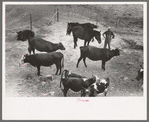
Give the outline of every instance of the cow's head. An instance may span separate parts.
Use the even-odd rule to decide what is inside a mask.
[[[15,33],[17,33],[17,40],[25,41],[27,39],[23,36],[23,32],[21,31]]]
[[[136,79],[139,80],[143,79],[143,77],[144,69],[142,65],[141,64],[139,71],[138,69],[138,73]]]
[[[22,55],[21,58],[21,64],[23,64],[27,62],[27,60],[28,54],[24,54],[26,55]]]
[[[65,50],[65,48],[61,42],[58,44],[59,49],[61,50]]]
[[[101,43],[101,31],[92,31],[95,33],[95,37],[99,44]]]
[[[72,23],[68,23],[67,28],[67,30],[66,35],[70,35],[70,34],[72,30]]]
[[[118,48],[117,48],[113,51],[115,52],[115,56],[119,56],[120,54],[120,52]]]
[[[17,40],[21,40],[21,35],[22,31],[16,32],[17,34]]]

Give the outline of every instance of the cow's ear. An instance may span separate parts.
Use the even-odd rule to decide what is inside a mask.
[[[27,54],[23,56],[27,57],[29,55]]]

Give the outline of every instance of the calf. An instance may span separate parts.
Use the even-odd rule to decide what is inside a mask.
[[[106,95],[107,94],[110,81],[109,78],[104,78],[106,79],[100,79],[99,81],[99,79],[93,84],[89,87],[87,92],[88,92],[90,97],[92,97],[96,96],[101,93],[105,93],[104,94],[105,97]]]
[[[65,48],[61,42],[59,43],[53,43],[49,41],[43,40],[45,39],[34,37],[36,38],[29,38],[29,42],[28,53],[29,51],[30,55],[32,50],[35,55],[35,49],[42,52],[51,52],[55,51],[59,49],[61,50],[65,50]]]
[[[105,70],[105,63],[113,57],[115,56],[119,56],[120,54],[118,49],[112,50],[107,49],[99,48],[92,46],[81,46],[80,49],[81,54],[80,52],[80,58],[78,60],[76,67],[78,67],[80,61],[83,59],[84,63],[84,64],[87,68],[86,62],[85,61],[87,56],[90,60],[96,61],[99,60],[102,60],[102,69]]]
[[[33,31],[29,30],[24,30],[22,31],[16,32],[17,34],[17,40],[25,41],[29,38],[27,37],[32,37],[32,39],[35,35],[35,33]]]
[[[49,53],[44,53],[29,55],[27,54],[23,56],[22,62],[26,63],[30,63],[32,66],[37,67],[38,73],[37,73],[39,77],[40,73],[40,66],[50,66],[54,64],[55,64],[57,69],[55,74],[56,76],[59,70],[60,70],[59,74],[61,74],[61,68],[64,67],[64,57],[62,53],[58,52],[53,52]]]
[[[82,76],[75,73],[73,73],[65,69],[62,73],[63,75],[64,73],[64,77],[67,78],[73,77],[80,78],[87,78],[84,76]]]
[[[94,76],[91,78],[82,78],[70,77],[72,78],[65,77],[63,76],[63,72],[61,76],[60,87],[63,92],[65,97],[67,96],[67,93],[69,89],[70,89],[75,92],[77,92],[81,91],[81,96],[85,96],[84,88],[85,90],[87,88],[96,81],[96,76]],[[64,88],[63,90],[61,87],[61,82],[63,84]]]

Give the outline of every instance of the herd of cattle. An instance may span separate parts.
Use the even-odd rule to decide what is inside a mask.
[[[81,96],[96,96],[101,93],[104,93],[104,96],[106,96],[110,82],[109,78],[100,79],[95,75],[94,75],[90,78],[76,74],[77,73],[72,73],[66,69],[62,71],[64,67],[64,56],[61,52],[57,52],[55,51],[59,49],[61,50],[65,50],[65,48],[61,42],[59,43],[54,43],[50,42],[38,37],[36,37],[34,32],[30,30],[25,30],[17,32],[17,40],[24,41],[28,40],[28,48],[29,56],[28,54],[24,55],[22,55],[21,60],[22,63],[30,63],[32,66],[37,67],[38,73],[37,73],[39,77],[40,73],[40,66],[50,66],[54,64],[55,64],[57,69],[55,75],[59,74],[60,75],[61,73],[60,83],[60,87],[63,92],[64,96],[67,96],[67,93],[69,89],[73,90],[73,91],[77,92],[81,91]],[[107,49],[104,45],[104,48],[98,48],[94,46],[89,46],[90,40],[94,41],[94,36],[100,45],[101,41],[101,33],[93,29],[99,27],[95,25],[90,23],[82,23],[84,24],[76,23],[68,23],[67,27],[67,31],[66,35],[70,35],[71,31],[73,36],[74,42],[74,48],[76,48],[77,44],[77,40],[78,38],[84,40],[84,46],[80,46],[80,56],[77,63],[76,67],[78,67],[80,61],[83,59],[84,64],[87,68],[86,62],[86,58],[90,58],[89,59],[94,61],[101,60],[102,62],[102,69],[105,70],[105,63],[115,56],[119,56],[121,54],[120,53],[119,49],[115,49],[111,50],[110,48],[110,42],[114,34],[108,28],[108,32],[104,33],[106,35],[105,38],[105,45],[107,45],[108,44],[109,45],[109,49]],[[143,79],[143,70],[142,66],[140,70],[139,68],[138,74],[136,78],[138,80]],[[42,52],[48,52],[46,53],[36,53],[35,55],[35,49]],[[63,89],[61,88],[61,84],[63,84]],[[33,52],[33,54],[30,53]]]

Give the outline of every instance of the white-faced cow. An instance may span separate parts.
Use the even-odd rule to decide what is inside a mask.
[[[115,56],[119,56],[120,54],[118,49],[112,50],[107,49],[99,48],[92,46],[81,46],[80,49],[80,58],[78,60],[76,67],[78,67],[80,61],[83,59],[84,63],[84,64],[87,68],[86,62],[86,58],[90,58],[89,59],[94,61],[101,60],[102,60],[102,69],[105,70],[105,63],[113,57]]]
[[[39,77],[40,73],[40,66],[50,66],[54,64],[55,64],[57,69],[55,75],[57,75],[59,70],[60,70],[59,75],[61,74],[62,67],[64,67],[64,57],[62,53],[58,52],[53,52],[49,53],[43,53],[37,54],[27,55],[29,54],[23,55],[22,62],[25,63],[30,63],[32,66],[37,67],[38,73],[37,73]]]
[[[108,91],[108,89],[110,82],[109,78],[106,78],[102,79],[97,79],[95,83],[90,86],[86,91],[87,93],[88,91],[89,97],[94,97],[98,95],[99,94],[104,93],[104,96],[106,96]]]

